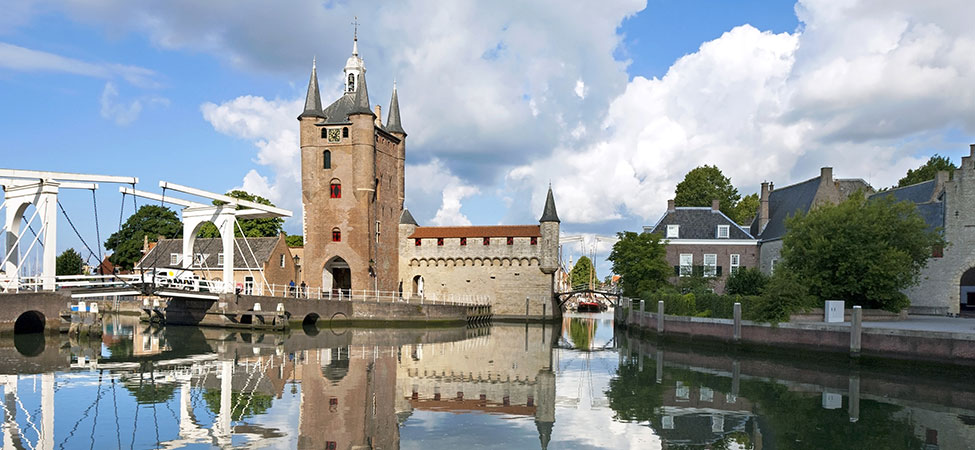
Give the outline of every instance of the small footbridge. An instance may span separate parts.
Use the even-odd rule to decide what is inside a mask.
[[[617,307],[621,294],[618,289],[602,288],[596,286],[590,283],[570,287],[562,292],[557,292],[554,294],[562,311],[576,309],[581,302],[597,303],[605,309],[609,307]]]

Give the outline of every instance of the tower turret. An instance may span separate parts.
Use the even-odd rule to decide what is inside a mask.
[[[545,274],[554,274],[558,268],[558,254],[560,223],[555,204],[553,192],[551,186],[549,186],[546,200],[542,216],[539,221],[540,223],[542,239],[542,255],[540,268]]]

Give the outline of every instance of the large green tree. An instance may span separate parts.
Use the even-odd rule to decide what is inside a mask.
[[[916,169],[909,169],[905,177],[901,178],[898,182],[897,187],[902,187],[930,180],[935,178],[938,171],[948,171],[950,175],[957,167],[948,158],[936,154],[930,157],[926,163]]]
[[[619,239],[614,246],[608,258],[612,263],[612,271],[621,276],[620,285],[624,295],[635,297],[650,293],[668,284],[667,280],[673,273],[673,268],[666,262],[666,247],[660,234],[645,232],[640,233],[626,231],[617,233]]]
[[[737,189],[731,184],[731,180],[723,174],[717,166],[704,165],[691,170],[685,176],[683,180],[677,185],[675,193],[675,206],[698,207],[711,206],[713,200],[720,200],[720,211],[737,221],[735,207],[740,199]]]
[[[916,283],[920,270],[925,266],[935,247],[946,245],[940,233],[930,230],[911,202],[895,202],[891,196],[884,196],[868,201],[860,191],[838,204],[818,207],[805,214],[800,213],[787,220],[787,232],[783,241],[782,256],[786,265],[809,290],[810,294],[820,299],[839,299],[855,305],[899,311],[910,303],[901,290]]]
[[[112,263],[125,269],[131,269],[141,257],[144,237],[148,237],[149,241],[156,242],[160,235],[171,238],[180,237],[182,233],[182,225],[176,213],[168,208],[156,205],[144,205],[126,221],[118,232],[112,234],[105,242],[105,248],[114,252],[109,259]]]
[[[84,261],[78,252],[71,248],[70,248],[61,253],[56,259],[56,275],[79,275],[83,274]]]
[[[743,197],[734,207],[734,215],[729,217],[741,226],[749,226],[757,214],[760,204],[758,194],[754,193]]]
[[[288,247],[303,247],[304,244],[303,239],[303,235],[286,235],[286,243]]]
[[[284,220],[280,218],[260,218],[256,219],[242,219],[238,221],[240,228],[235,227],[235,237],[270,237],[277,236],[282,230]],[[225,195],[235,198],[270,206],[276,206],[269,200],[260,196],[252,194],[242,190],[233,190]],[[212,238],[219,237],[218,231],[214,225],[210,223],[204,223],[196,236],[204,238]],[[213,204],[218,205],[227,203],[214,199]],[[246,208],[238,206],[237,209],[246,209]],[[243,229],[243,235],[240,233]]]
[[[594,282],[598,283],[594,267],[591,260],[586,256],[581,256],[570,271],[570,282],[572,287],[576,287],[584,285],[588,287],[591,279]]]

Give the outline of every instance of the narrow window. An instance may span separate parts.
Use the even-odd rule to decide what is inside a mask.
[[[421,244],[422,240],[420,238],[416,238],[415,241],[415,246],[421,246]]]
[[[770,263],[770,268],[769,272],[770,274],[774,274],[774,271],[777,264],[777,259],[772,259]]]
[[[490,245],[490,238],[488,237],[484,237],[483,240],[483,245],[487,246]]]
[[[376,232],[375,230],[376,237],[376,241],[378,244],[380,240],[381,230],[380,232],[381,225],[381,221],[376,220]]]
[[[348,127],[343,127],[342,132],[342,137],[344,138],[348,138],[349,136],[349,131]]]
[[[284,254],[280,254],[279,257],[279,264],[281,268],[284,268],[285,266],[285,256]]]
[[[509,245],[513,245],[514,241],[514,238],[512,237],[507,237],[506,240],[506,244]]]
[[[437,245],[439,246],[443,246],[444,244],[444,238],[437,238]]]
[[[729,267],[732,274],[736,273],[740,267],[740,254],[730,254],[730,262]]]
[[[332,241],[335,242],[341,242],[341,231],[337,228],[333,228],[332,233]]]
[[[537,245],[537,237],[531,237],[530,240],[530,245]]]
[[[218,266],[222,267],[224,264],[224,254],[222,253],[218,253],[217,264]]]
[[[336,199],[341,198],[341,183],[333,180],[330,186],[330,198]]]
[[[355,89],[355,74],[351,73],[350,73],[348,77],[348,92],[353,92]]]
[[[728,225],[718,225],[717,228],[717,238],[721,239],[725,239],[729,238],[729,232],[730,226]]]
[[[678,238],[679,234],[679,225],[667,225],[666,232],[666,238]]]
[[[693,254],[679,254],[679,262],[680,266],[679,271],[679,276],[684,277],[692,275],[693,267]]]
[[[460,237],[460,245],[462,246],[466,246],[467,244],[467,239],[466,237],[462,237],[461,239]]]
[[[321,138],[324,139],[327,137],[327,129],[325,128],[321,128]]]
[[[180,256],[178,253],[171,253],[170,264],[174,266],[179,264]]]
[[[932,249],[932,257],[937,258],[942,258],[944,255],[944,246],[942,245],[934,245]]]
[[[717,254],[704,254],[704,277],[715,277],[717,274]]]
[[[331,154],[330,150],[324,150],[323,153],[323,168],[326,169],[331,169]]]

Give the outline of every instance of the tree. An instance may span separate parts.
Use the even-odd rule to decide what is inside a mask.
[[[84,262],[80,254],[70,247],[56,258],[56,275],[79,275],[83,274],[83,268]]]
[[[938,171],[948,171],[950,176],[957,167],[948,158],[936,154],[930,157],[926,163],[916,169],[909,169],[905,177],[901,178],[898,182],[897,188],[910,185],[934,179]]]
[[[747,268],[743,267],[731,273],[728,278],[725,287],[726,294],[747,296],[760,295],[765,288],[770,278],[757,268]]]
[[[740,198],[737,190],[731,183],[730,179],[725,176],[717,166],[704,165],[691,170],[685,176],[683,180],[677,185],[675,193],[675,206],[700,207],[711,206],[713,200],[720,200],[720,210],[726,215],[736,220],[735,208]]]
[[[620,285],[624,295],[635,297],[650,293],[668,284],[667,278],[673,274],[673,268],[666,262],[666,247],[660,234],[645,232],[639,233],[626,231],[617,233],[619,239],[614,246],[608,259],[612,262],[612,272],[621,276]]]
[[[154,205],[144,205],[126,221],[118,232],[112,234],[105,242],[105,248],[114,252],[109,259],[114,264],[125,269],[132,269],[134,265],[142,256],[141,252],[144,238],[148,237],[149,242],[156,242],[160,235],[168,237],[180,237],[182,233],[182,225],[175,212],[165,207]]]
[[[234,232],[236,237],[270,237],[277,236],[282,231],[284,220],[281,218],[260,218],[256,219],[242,219],[238,221],[240,228],[235,227]],[[252,194],[242,190],[233,190],[225,195],[235,198],[270,206],[276,206],[266,198]],[[213,224],[209,223],[205,223],[200,228],[197,236],[203,238],[214,238],[219,237],[219,232]],[[220,205],[227,203],[218,200],[214,200],[213,205]],[[238,205],[237,209],[247,209]],[[243,229],[243,235],[240,233]]]
[[[809,289],[809,293],[820,299],[837,299],[868,308],[880,308],[896,312],[909,305],[908,299],[900,291],[916,283],[921,269],[925,266],[934,248],[944,246],[945,242],[940,233],[930,230],[911,202],[895,202],[891,196],[880,196],[868,201],[860,191],[838,204],[820,206],[805,214],[799,213],[786,221],[787,232],[783,240],[782,257],[785,263]]]
[[[575,287],[584,285],[588,287],[591,280],[598,282],[595,272],[595,269],[590,259],[585,256],[581,256],[570,271],[570,283],[572,287]]]
[[[760,204],[758,194],[753,193],[742,198],[734,207],[734,216],[728,216],[738,224],[744,226],[749,226],[757,214]]]
[[[293,248],[296,247],[303,247],[303,235],[286,235],[286,245]]]

